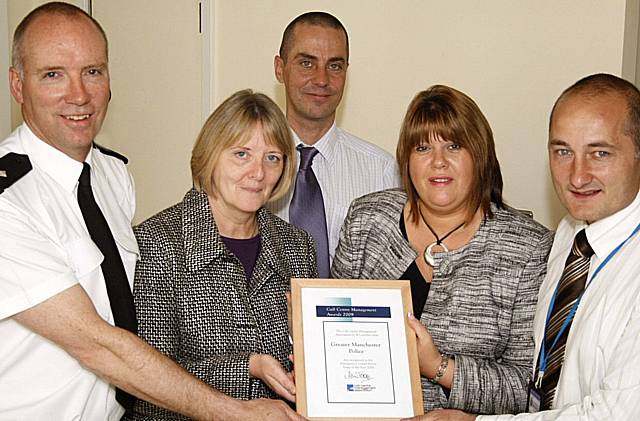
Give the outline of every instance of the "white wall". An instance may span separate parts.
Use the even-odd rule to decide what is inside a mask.
[[[564,212],[559,205],[549,181],[545,143],[549,108],[562,89],[586,74],[603,71],[625,76],[633,82],[639,64],[638,43],[639,0],[488,0],[480,2],[473,0],[442,1],[438,0],[208,0],[213,2],[213,66],[211,82],[214,106],[235,91],[250,87],[272,96],[284,108],[284,92],[273,76],[273,62],[284,27],[296,16],[308,10],[327,10],[341,19],[349,31],[351,46],[350,66],[345,97],[337,118],[340,125],[394,153],[400,124],[408,104],[416,92],[436,83],[448,84],[473,96],[493,126],[505,183],[505,197],[512,205],[533,210],[537,219],[553,228]],[[188,155],[211,92],[198,93],[203,63],[208,60],[195,36],[177,33],[179,24],[193,28],[194,22],[188,11],[196,1],[150,0],[132,2],[107,0],[93,0],[94,7],[112,42],[111,66],[114,97],[100,141],[128,155],[138,186],[138,221],[180,199],[189,184]],[[44,0],[0,0],[0,32],[10,33],[26,13]],[[7,102],[6,64],[0,75],[0,108]],[[8,58],[8,41],[0,36],[0,63]],[[11,111],[13,127],[20,122],[19,109],[14,106]],[[9,113],[0,109],[0,130]],[[131,135],[137,127],[147,128],[142,135]],[[179,112],[188,114],[186,118],[176,117]],[[87,0],[71,0],[81,5]],[[3,16],[8,22],[4,31]],[[159,49],[154,42],[167,47]]]
[[[11,100],[8,85],[8,74],[6,70],[9,68],[10,62],[9,32],[8,27],[8,7],[7,0],[0,0],[0,80],[4,80],[6,83],[0,83],[0,139],[6,137],[11,131],[11,116],[10,112],[11,106]]]
[[[339,116],[339,123],[351,132],[394,152],[401,121],[411,99],[418,91],[436,83],[448,84],[463,91],[475,99],[492,125],[505,181],[505,198],[514,206],[534,210],[536,219],[553,228],[564,212],[559,205],[548,177],[546,147],[548,114],[553,102],[563,89],[584,75],[602,71],[620,75],[622,71],[626,2],[622,0],[557,0],[500,0],[482,1],[364,0],[288,1],[218,0],[216,4],[216,65],[215,92],[218,103],[236,90],[251,87],[274,97],[284,108],[284,95],[273,74],[273,57],[277,52],[284,27],[298,14],[311,10],[324,10],[336,15],[346,27],[350,37],[351,56],[346,93]],[[628,48],[634,52],[638,42],[635,36]],[[635,55],[629,68],[635,70]]]

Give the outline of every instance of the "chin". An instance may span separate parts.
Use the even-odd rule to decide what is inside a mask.
[[[567,210],[574,219],[588,222],[590,223],[596,220],[601,219],[601,217],[595,213],[593,207],[583,206],[567,206]]]

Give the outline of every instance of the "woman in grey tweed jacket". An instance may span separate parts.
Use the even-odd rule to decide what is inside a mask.
[[[291,157],[293,146],[285,119],[275,103],[262,94],[240,91],[220,105],[205,124],[194,147],[192,158],[192,171],[195,188],[188,191],[182,201],[147,220],[134,229],[142,256],[136,268],[134,295],[141,337],[198,377],[222,392],[239,399],[250,399],[281,396],[293,400],[294,385],[287,372],[291,369],[288,357],[292,350],[288,337],[286,296],[290,277],[317,277],[316,258],[313,240],[308,234],[278,218],[262,207],[267,200],[287,191],[294,169]],[[125,418],[139,420],[182,419],[182,417],[139,399],[132,413],[127,413]]]
[[[490,127],[475,102],[459,91],[443,86],[434,86],[416,96],[409,107],[403,125],[398,146],[397,156],[405,190],[395,189],[370,194],[353,201],[341,231],[340,240],[332,266],[332,276],[340,278],[389,279],[410,279],[415,313],[422,323],[410,321],[418,337],[418,348],[425,410],[455,408],[478,414],[522,412],[526,409],[527,388],[533,351],[532,325],[539,286],[545,274],[547,257],[552,241],[552,233],[529,217],[505,206],[501,198],[502,182]]]

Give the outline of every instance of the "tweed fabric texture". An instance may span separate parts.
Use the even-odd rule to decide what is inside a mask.
[[[427,411],[439,408],[455,408],[478,414],[503,413],[517,413],[525,410],[534,347],[532,326],[539,287],[546,272],[546,261],[554,234],[530,218],[510,209],[497,209],[493,204],[494,218],[486,219],[466,246],[446,253],[436,253],[433,278],[421,320],[428,329],[440,352],[455,355],[455,368],[452,386],[448,399],[441,387],[422,378],[424,406]],[[408,197],[402,190],[392,189],[363,196],[352,203],[340,235],[340,241],[332,267],[332,276],[337,278],[398,279],[418,255],[403,237],[399,228],[399,220]]]
[[[133,229],[139,242],[141,258],[136,268],[134,295],[139,323],[139,336],[207,383],[224,393],[239,399],[251,399],[277,396],[260,380],[250,378],[248,371],[250,353],[270,354],[289,370],[288,356],[292,351],[288,336],[285,292],[290,291],[290,277],[317,277],[316,256],[312,238],[305,232],[281,220],[263,208],[257,214],[261,243],[261,250],[249,283],[240,261],[224,246],[212,216],[206,194],[191,189],[181,202],[161,212]],[[138,420],[184,419],[178,415],[140,400],[136,403],[135,414],[127,414],[126,418]]]

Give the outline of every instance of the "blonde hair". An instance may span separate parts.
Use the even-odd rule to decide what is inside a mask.
[[[283,171],[277,184],[271,193],[269,200],[274,200],[285,194],[291,185],[294,174],[293,142],[289,128],[283,113],[275,103],[265,95],[246,89],[235,93],[218,106],[205,123],[198,136],[192,151],[191,164],[192,179],[195,188],[215,197],[215,192],[212,180],[213,171],[217,164],[223,151],[235,145],[246,143],[251,135],[254,128],[259,125],[267,142],[277,147],[283,154]]]

